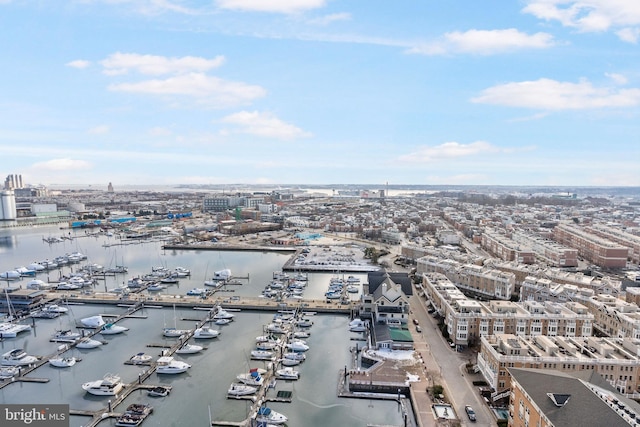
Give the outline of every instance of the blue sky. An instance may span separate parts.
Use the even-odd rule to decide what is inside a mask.
[[[457,0],[349,1],[327,0],[0,0],[0,67],[0,178],[15,172],[30,184],[207,184],[256,183],[341,184],[492,185],[640,186],[640,3],[636,0]]]

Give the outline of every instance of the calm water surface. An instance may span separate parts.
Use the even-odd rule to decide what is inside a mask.
[[[43,228],[0,230],[0,272],[75,251],[82,252],[90,258],[86,261],[106,266],[125,265],[130,269],[128,275],[119,275],[98,284],[95,290],[102,291],[119,286],[129,278],[150,272],[152,267],[163,266],[170,268],[180,266],[191,269],[192,276],[166,288],[165,293],[183,295],[190,289],[203,286],[203,281],[211,277],[214,271],[229,268],[235,276],[249,276],[242,286],[233,286],[228,295],[258,296],[272,277],[273,271],[280,271],[289,255],[273,253],[212,251],[163,251],[159,242],[121,246],[115,237],[85,237],[85,230],[73,231],[51,227]],[[247,417],[249,402],[226,399],[226,391],[236,375],[253,367],[264,367],[264,362],[249,361],[249,352],[253,349],[256,336],[261,335],[263,326],[272,320],[273,314],[265,312],[242,311],[236,314],[235,320],[228,326],[213,326],[223,331],[219,338],[199,343],[208,347],[197,355],[175,355],[193,366],[187,373],[175,375],[152,375],[146,382],[153,384],[168,384],[174,387],[170,396],[163,398],[149,398],[143,390],[132,393],[117,411],[134,402],[152,403],[154,414],[145,420],[143,426],[208,426],[210,412],[213,420],[239,421]],[[108,398],[89,395],[80,388],[82,383],[102,378],[107,373],[118,373],[126,383],[135,381],[144,367],[125,365],[125,361],[138,352],[145,352],[157,358],[161,349],[146,347],[151,343],[165,343],[170,346],[174,341],[163,337],[160,331],[165,324],[182,328],[194,327],[192,319],[201,318],[205,312],[185,309],[162,309],[147,308],[137,313],[147,317],[143,319],[126,319],[118,323],[129,328],[124,334],[103,337],[108,344],[92,350],[74,349],[71,354],[83,360],[71,368],[59,369],[44,365],[31,373],[30,377],[49,378],[49,383],[14,383],[0,390],[0,403],[69,403],[72,409],[98,410],[107,406]],[[360,426],[375,424],[402,425],[402,417],[395,403],[363,399],[341,399],[336,396],[337,382],[341,370],[350,365],[350,347],[356,346],[348,329],[348,317],[316,314],[308,341],[311,348],[307,353],[307,360],[296,368],[302,373],[297,382],[278,381],[275,389],[293,391],[293,401],[289,403],[271,403],[270,407],[289,416],[289,427]],[[15,339],[8,339],[0,343],[1,353],[17,348],[25,348],[29,354],[44,355],[55,353],[58,344],[48,341],[55,330],[73,328],[79,319],[97,314],[118,315],[126,309],[117,306],[69,305],[70,313],[55,319],[37,319],[35,329]],[[326,290],[331,274],[311,274],[304,298],[321,298]],[[42,237],[59,236],[70,233],[76,239],[50,245],[43,242]],[[71,427],[82,426],[88,418],[71,417]],[[26,285],[27,279],[17,282],[1,282],[1,287]],[[115,420],[105,420],[99,426],[113,426]],[[51,279],[57,279],[60,273],[56,270],[49,273]],[[47,273],[38,276],[46,281]],[[64,267],[62,272],[67,273],[70,267]]]

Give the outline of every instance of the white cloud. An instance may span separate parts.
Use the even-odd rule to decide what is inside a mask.
[[[438,160],[465,157],[487,153],[495,153],[503,150],[485,141],[477,141],[469,144],[461,144],[457,142],[447,142],[437,146],[425,146],[421,147],[415,152],[400,156],[400,161],[420,163],[429,162]]]
[[[64,65],[74,68],[83,69],[89,67],[91,64],[91,62],[86,60],[75,60],[67,63]]]
[[[93,134],[104,134],[109,132],[110,131],[110,127],[107,125],[100,125],[93,128],[89,129],[88,133]]]
[[[153,136],[157,136],[161,137],[166,136],[170,136],[172,135],[172,131],[166,128],[162,127],[155,127],[148,130],[149,135]]]
[[[126,74],[130,71],[136,71],[141,74],[148,75],[179,74],[193,72],[204,72],[220,66],[225,62],[224,56],[220,56],[210,59],[200,57],[188,56],[178,58],[152,55],[143,55],[132,53],[123,53],[117,52],[100,62],[104,68],[104,73],[110,75]]]
[[[501,30],[478,30],[474,29],[463,32],[453,32],[447,33],[438,41],[415,46],[406,52],[410,53],[432,55],[437,55],[451,53],[467,53],[485,55],[495,54],[523,49],[539,49],[551,47],[555,44],[553,36],[547,33],[539,32],[531,35],[512,28]]]
[[[284,139],[292,139],[302,137],[308,137],[312,135],[295,126],[284,122],[271,113],[267,112],[250,111],[242,111],[224,117],[221,122],[236,125],[241,128],[238,132],[264,137]]]
[[[563,82],[543,78],[535,81],[512,82],[491,87],[483,90],[479,97],[472,98],[472,102],[479,103],[548,110],[570,110],[619,107],[631,107],[640,105],[640,89],[636,88],[626,89],[619,89],[607,87],[596,87],[590,82],[584,79],[577,83]]]
[[[198,73],[192,73],[168,78],[163,80],[159,79],[149,80],[133,83],[112,84],[108,88],[113,91],[158,95],[167,95],[190,96],[198,99],[203,103],[217,107],[227,107],[247,104],[257,98],[265,96],[266,92],[262,87],[238,82],[224,80],[219,78]]]
[[[68,158],[62,158],[60,159],[54,159],[47,161],[35,163],[32,167],[32,169],[42,171],[59,171],[72,172],[75,170],[87,170],[92,168],[92,163],[82,160],[76,160]]]
[[[334,13],[317,18],[309,20],[310,24],[325,26],[331,24],[334,22],[343,21],[347,21],[351,20],[351,14],[347,13]]]
[[[624,85],[628,83],[628,81],[627,77],[621,74],[615,73],[605,73],[606,76],[610,78],[613,82],[619,85]]]
[[[324,7],[326,2],[325,0],[217,0],[217,5],[223,9],[239,10],[244,11],[266,12],[292,14],[302,12],[308,10]]]
[[[635,28],[624,28],[616,32],[616,33],[621,40],[634,44],[637,43],[640,36],[640,26]]]
[[[548,21],[558,21],[565,26],[574,28],[584,32],[595,32],[606,31],[613,28],[620,28],[635,27],[640,25],[640,2],[633,0],[530,0],[523,11]]]
[[[118,6],[123,5],[130,5],[132,9],[139,13],[146,15],[158,15],[167,12],[172,12],[191,15],[199,14],[197,10],[188,8],[175,3],[169,0],[78,0],[84,3],[104,3],[110,5],[114,5]]]

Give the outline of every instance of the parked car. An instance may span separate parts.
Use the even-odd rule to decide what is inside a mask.
[[[414,318],[413,321],[414,325],[418,325],[419,323],[418,319]]]
[[[470,421],[475,422],[476,420],[476,416],[475,412],[471,406],[470,405],[466,405],[465,407],[465,411]]]
[[[419,334],[420,332],[421,334],[422,330],[420,326],[416,326],[416,330]]]

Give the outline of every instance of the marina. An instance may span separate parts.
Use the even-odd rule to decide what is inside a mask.
[[[70,308],[70,312],[51,319],[35,319],[35,326],[27,335],[1,342],[2,349],[27,344],[29,352],[41,358],[23,378],[49,378],[47,383],[6,381],[0,390],[0,401],[7,403],[42,401],[71,404],[71,426],[112,425],[131,403],[149,403],[149,399],[162,399],[162,406],[154,405],[154,413],[144,420],[144,425],[186,425],[204,425],[247,425],[260,406],[265,404],[288,416],[288,426],[303,425],[308,414],[330,405],[336,407],[327,416],[331,423],[354,425],[378,424],[401,425],[401,417],[393,403],[376,402],[373,409],[363,399],[340,401],[336,391],[336,375],[350,359],[351,338],[348,329],[351,305],[325,300],[324,295],[332,274],[310,273],[304,300],[281,301],[260,297],[264,285],[272,280],[275,271],[279,271],[288,256],[278,253],[250,252],[207,252],[162,250],[160,242],[129,246],[123,260],[130,272],[101,279],[90,294],[71,290],[45,294],[61,306]],[[269,361],[251,361],[249,355],[253,342],[279,311],[295,311],[315,312],[308,341],[310,358],[295,370],[305,371],[298,381],[273,380],[275,363],[264,388],[251,399],[228,397],[227,390],[235,375],[252,367],[268,370]],[[160,264],[191,266],[198,265],[211,272],[228,268],[240,277],[251,277],[231,294],[214,292],[205,299],[187,296],[186,290],[201,286],[207,275],[192,268],[192,275],[156,294],[131,293],[123,300],[122,295],[101,291],[119,284]],[[49,367],[46,360],[59,352],[46,344],[56,330],[77,329],[78,320],[100,314],[108,322],[126,327],[129,331],[116,335],[102,335],[99,329],[80,328],[88,338],[111,344],[84,350],[71,344],[64,354],[86,361],[64,369]],[[175,339],[162,337],[163,318],[172,320],[175,307],[178,328],[193,331],[204,324],[234,332],[221,334],[201,351],[193,354],[174,354],[182,345],[193,342],[190,334]],[[118,372],[126,385],[116,398],[86,396],[80,387],[81,383],[102,377],[105,372]],[[192,366],[186,373],[158,377],[152,365],[163,354],[174,355]],[[109,259],[109,248],[99,246],[102,236],[90,246],[78,248],[89,255],[90,263],[103,264]],[[223,326],[213,324],[210,309],[219,305],[235,315],[233,321]],[[150,365],[129,363],[131,356],[145,351],[154,358]],[[172,386],[171,394],[149,398],[148,391],[160,386]],[[66,241],[52,246],[74,245],[78,242]],[[10,266],[26,262],[9,259]],[[40,240],[41,249],[53,249]],[[50,386],[62,391],[51,394]],[[9,286],[20,286],[20,282],[10,282]],[[53,276],[57,271],[49,271],[46,275]],[[157,253],[151,260],[149,253]]]

